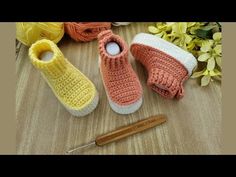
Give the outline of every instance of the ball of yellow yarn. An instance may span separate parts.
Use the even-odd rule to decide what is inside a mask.
[[[64,34],[64,23],[58,22],[20,22],[16,23],[16,38],[21,42],[27,46],[29,46],[38,40],[43,39],[48,39],[54,42],[54,43],[58,43],[60,41]]]

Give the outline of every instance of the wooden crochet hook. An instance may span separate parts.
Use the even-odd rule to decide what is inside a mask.
[[[93,145],[102,146],[112,142],[114,142],[127,137],[143,131],[154,127],[163,123],[167,121],[167,119],[166,115],[162,114],[154,116],[152,116],[134,123],[127,126],[125,126],[118,128],[118,129],[99,136],[93,141],[89,143],[70,150],[65,153],[68,154],[78,150],[80,150]]]

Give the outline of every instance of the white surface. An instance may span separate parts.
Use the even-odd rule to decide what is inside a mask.
[[[113,55],[111,56],[118,55],[120,52],[120,46],[115,42],[108,42],[110,43],[106,44],[106,50],[108,54]]]
[[[52,51],[46,51],[42,53],[39,58],[44,61],[48,61],[52,59],[54,54]]]
[[[197,61],[195,57],[190,53],[175,45],[163,39],[158,37],[151,34],[143,33],[138,33],[134,38],[131,44],[131,45],[136,43],[137,44],[147,45],[148,46],[160,50],[173,57],[185,66],[185,67],[188,71],[189,76],[191,76],[193,70],[197,65]]]

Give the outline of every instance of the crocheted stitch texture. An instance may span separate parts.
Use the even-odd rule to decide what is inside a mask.
[[[138,78],[131,65],[128,60],[128,47],[127,45],[120,36],[113,34],[111,30],[107,30],[102,32],[98,36],[99,43],[100,63],[100,69],[108,99],[112,101],[115,104],[121,106],[128,106],[136,103],[140,105],[129,108],[126,114],[136,111],[140,107],[142,103],[141,98],[142,100],[142,88]],[[117,55],[112,56],[107,53],[105,47],[108,42],[117,42],[120,47],[122,52]],[[120,109],[125,108],[126,107],[120,107]],[[122,112],[122,110],[118,110],[118,112]]]
[[[135,59],[141,62],[144,66],[148,72],[148,76],[147,85],[153,90],[158,93],[162,96],[166,98],[182,98],[184,95],[184,90],[183,85],[184,81],[188,79],[189,76],[188,67],[190,72],[192,72],[192,68],[195,66],[195,62],[191,55],[187,55],[186,52],[179,48],[177,49],[167,42],[162,43],[159,39],[155,41],[157,37],[153,35],[151,43],[155,42],[154,43],[155,45],[148,45],[150,41],[146,42],[144,37],[140,42],[133,41],[130,48],[131,52]],[[185,57],[187,56],[189,58],[189,62]],[[174,57],[173,56],[178,56],[178,60]],[[155,44],[156,41],[158,43],[160,44]],[[169,54],[174,54],[172,56]],[[156,48],[152,47],[156,46]]]
[[[73,115],[78,116],[83,116],[91,112],[97,106],[98,98],[97,92],[93,83],[82,73],[77,69],[65,58],[63,54],[60,50],[56,45],[56,44],[49,40],[43,39],[35,43],[30,47],[29,52],[30,59],[35,68],[39,69],[42,75],[45,79],[53,91],[56,96],[60,101]],[[47,61],[43,61],[39,59],[40,54],[46,51],[52,51],[54,55],[51,60]]]
[[[65,31],[70,37],[76,41],[80,41],[85,42],[91,41],[97,38],[97,36],[101,31],[110,29],[111,27],[111,22],[66,22],[64,23],[65,27]]]

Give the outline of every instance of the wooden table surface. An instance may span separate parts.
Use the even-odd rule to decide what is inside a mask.
[[[183,99],[179,100],[168,100],[161,97],[149,89],[146,84],[147,75],[143,67],[129,54],[129,59],[140,80],[144,91],[142,107],[135,113],[128,115],[120,115],[112,111],[109,105],[100,76],[98,68],[98,58],[97,41],[85,43],[79,43],[75,42],[68,37],[64,37],[58,45],[66,57],[79,69],[93,81],[99,93],[100,98],[98,106],[92,113],[82,118],[77,118],[70,115],[58,101],[38,71],[33,66],[30,62],[28,56],[28,48],[21,44],[17,44],[16,63],[16,72],[17,76],[16,95],[17,141],[17,154],[64,154],[69,149],[93,140],[96,136],[137,121],[152,115],[163,113],[168,116],[168,121],[164,124],[155,128],[103,147],[93,147],[80,152],[76,152],[73,154],[217,154],[221,153],[221,123],[222,119],[221,112],[221,84],[217,82],[213,82],[207,87],[201,88],[196,80],[190,79],[185,84],[185,95]],[[147,32],[147,23],[132,23],[130,26],[113,27],[113,32],[122,36],[129,45],[134,37],[138,32]]]

